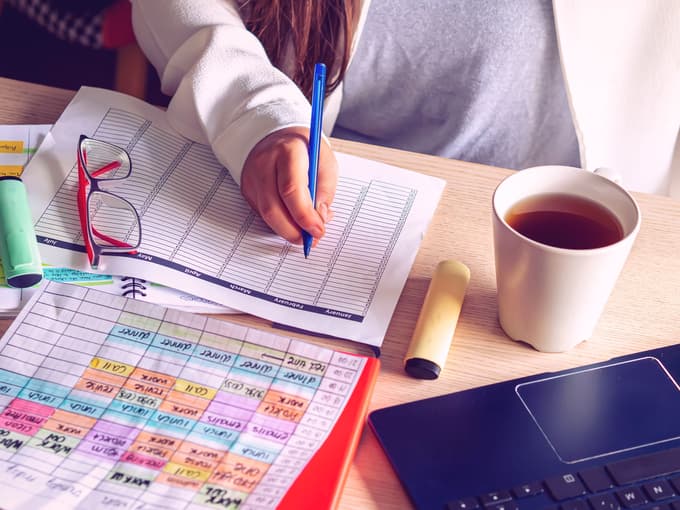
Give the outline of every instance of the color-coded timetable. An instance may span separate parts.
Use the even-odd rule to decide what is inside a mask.
[[[354,388],[367,360],[363,358],[212,318],[185,313],[76,286],[47,282],[25,308],[0,343],[0,484],[3,488],[2,506],[4,510],[31,508],[198,509],[274,508],[331,431]]]

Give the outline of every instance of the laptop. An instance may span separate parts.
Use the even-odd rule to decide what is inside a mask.
[[[680,509],[680,344],[613,359],[609,361],[559,372],[536,375],[373,411],[369,416],[369,422],[414,505],[419,509],[456,510],[490,509],[495,510],[535,509],[588,510],[628,508]]]

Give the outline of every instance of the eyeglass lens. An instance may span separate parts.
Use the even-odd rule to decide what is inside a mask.
[[[126,152],[122,149],[111,144],[88,138],[81,141],[81,149],[83,156],[83,160],[85,164],[84,169],[90,177],[101,181],[112,180],[120,180],[129,177],[131,169],[130,159]]]
[[[140,233],[138,216],[133,206],[127,201],[113,194],[103,191],[93,191],[90,195],[88,202],[88,215],[94,235],[93,243],[102,248],[124,247],[138,247],[140,242]]]

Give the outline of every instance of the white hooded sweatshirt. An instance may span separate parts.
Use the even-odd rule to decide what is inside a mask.
[[[625,187],[632,190],[680,197],[680,10],[680,2],[673,0],[552,0],[564,78],[583,168],[609,167],[621,175]],[[259,40],[245,28],[240,11],[242,2],[234,0],[132,0],[133,24],[139,44],[159,74],[163,92],[173,96],[168,109],[169,120],[180,133],[198,142],[210,144],[219,160],[239,183],[244,162],[253,146],[270,133],[288,126],[309,126],[310,104],[283,70],[273,68]],[[342,100],[341,85],[325,100],[324,131],[331,134]],[[360,36],[370,0],[363,0],[353,47]]]

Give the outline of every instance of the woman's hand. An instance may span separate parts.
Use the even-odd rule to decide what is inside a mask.
[[[326,141],[322,140],[320,148],[315,211],[310,196],[308,182],[308,169],[309,164],[308,149],[309,130],[301,127],[290,127],[275,132],[262,139],[252,150],[245,161],[241,181],[242,193],[252,208],[259,214],[272,230],[291,243],[302,244],[302,229],[314,237],[314,246],[325,233],[325,223],[331,219],[330,206],[333,200],[337,184],[338,168],[334,154]]]

